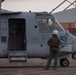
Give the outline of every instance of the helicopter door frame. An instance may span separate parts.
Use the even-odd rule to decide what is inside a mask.
[[[25,43],[26,39],[26,22],[24,18],[9,18],[8,23],[9,32],[8,30],[9,37],[8,40],[8,50],[26,50],[26,41]]]

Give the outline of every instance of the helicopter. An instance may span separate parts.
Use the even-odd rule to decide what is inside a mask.
[[[1,36],[0,41],[0,57],[8,57],[10,62],[19,61],[27,61],[27,58],[45,58],[47,57],[49,52],[49,48],[47,44],[47,42],[52,35],[53,30],[58,30],[59,34],[58,36],[60,39],[62,43],[62,45],[60,47],[59,59],[61,67],[62,66],[68,66],[69,64],[68,55],[70,55],[71,54],[73,59],[76,59],[76,37],[64,29],[60,24],[54,17],[53,15],[46,12],[29,12],[31,11],[27,12],[11,12],[7,11],[7,12],[4,13],[4,12],[0,14],[0,38]],[[19,58],[20,56],[20,59],[17,60],[17,58]]]
[[[58,30],[59,34],[58,36],[60,39],[62,43],[60,46],[59,58],[60,64],[61,66],[65,67],[69,66],[69,60],[66,58],[68,58],[70,54],[72,58],[72,59],[76,59],[76,36],[73,35],[64,29],[52,14],[47,12],[30,12],[32,11],[26,12],[14,12],[6,10],[1,9],[0,16],[0,58],[5,58],[6,56],[9,60],[9,62],[27,62],[27,59],[30,58],[47,58],[49,53],[49,47],[47,43],[47,42],[50,38],[52,35],[53,30]]]

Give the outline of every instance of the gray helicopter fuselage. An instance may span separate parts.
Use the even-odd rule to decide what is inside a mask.
[[[49,45],[48,47],[47,42],[52,35],[52,31],[54,30],[58,30],[59,32],[59,38],[61,39],[62,45],[60,47],[60,52],[61,54],[65,53],[64,54],[68,53],[69,54],[75,52],[76,52],[76,37],[68,32],[64,30],[64,29],[56,20],[53,16],[47,13],[42,12],[42,13],[26,12],[17,12],[19,13],[15,12],[17,13],[9,12],[11,13],[7,12],[9,13],[2,13],[0,16],[0,57],[7,57],[8,55],[8,51],[11,50],[25,50],[27,53],[27,57],[44,57],[48,56],[49,50]],[[20,30],[21,28],[21,32]],[[23,30],[25,31],[22,31]]]

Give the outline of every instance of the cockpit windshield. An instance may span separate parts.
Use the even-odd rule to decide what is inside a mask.
[[[37,19],[38,26],[41,34],[46,35],[47,34],[51,34],[53,30],[58,30],[60,32],[64,30],[64,29],[57,21],[57,19],[56,21],[52,15],[51,15],[37,14],[39,15],[36,15]]]

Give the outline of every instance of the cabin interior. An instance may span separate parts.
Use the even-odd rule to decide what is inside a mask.
[[[26,48],[26,31],[25,28],[26,30],[25,26],[26,22],[25,24],[25,19],[16,19],[12,18],[8,20],[9,31],[8,42],[8,50],[25,50]]]

